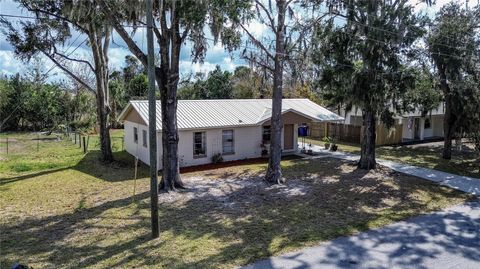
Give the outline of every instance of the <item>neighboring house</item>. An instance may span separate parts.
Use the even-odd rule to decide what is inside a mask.
[[[224,161],[229,161],[259,157],[268,154],[270,137],[271,99],[229,99],[225,100],[178,100],[177,119],[179,138],[179,161],[181,167],[199,165],[211,163],[214,155],[221,154]],[[292,153],[298,151],[297,130],[299,125],[312,122],[324,122],[343,121],[343,118],[307,99],[283,99],[282,108],[282,119],[283,123],[282,138],[282,147],[283,153]],[[135,156],[145,163],[149,165],[148,120],[148,101],[131,101],[119,116],[119,120],[124,122],[126,151]],[[157,115],[156,119],[158,163],[159,170],[162,166],[162,138],[161,105],[157,100]]]
[[[442,102],[437,108],[431,111],[424,116],[418,111],[403,114],[395,117],[395,125],[402,125],[401,129],[402,131],[402,142],[414,141],[429,140],[443,137],[444,106]],[[341,109],[341,115],[345,117],[345,124],[357,126],[362,126],[363,122],[362,117],[362,110],[353,108],[351,111],[347,112]]]

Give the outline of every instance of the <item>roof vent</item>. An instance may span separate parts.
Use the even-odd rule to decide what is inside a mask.
[[[237,121],[240,123],[244,122],[240,119]]]

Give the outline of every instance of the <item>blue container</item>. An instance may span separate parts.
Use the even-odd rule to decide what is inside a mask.
[[[298,129],[298,136],[300,137],[304,137],[308,136],[308,126],[300,126]]]

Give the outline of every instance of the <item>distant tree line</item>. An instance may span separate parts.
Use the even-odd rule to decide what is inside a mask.
[[[86,130],[92,127],[95,122],[95,100],[93,94],[82,88],[77,88],[64,82],[46,82],[45,79],[48,74],[40,69],[42,62],[35,62],[34,67],[32,72],[22,75],[18,74],[11,76],[6,76],[0,77],[0,131],[54,131],[68,126],[74,129],[82,130]]]
[[[239,66],[232,72],[224,71],[217,65],[214,69],[206,74],[200,73],[185,78],[180,82],[178,92],[178,98],[185,100],[218,99],[233,99],[272,98],[272,83],[271,79],[268,75],[253,68],[245,66]],[[292,83],[288,83],[285,87],[283,98],[308,98],[318,103],[322,103],[320,96],[317,92],[313,91],[309,84]]]

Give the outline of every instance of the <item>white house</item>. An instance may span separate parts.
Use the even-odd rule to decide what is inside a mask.
[[[443,101],[439,106],[423,116],[420,110],[414,112],[404,113],[401,115],[395,117],[396,123],[402,125],[402,141],[418,141],[444,137],[443,136],[444,106]],[[341,113],[345,118],[345,124],[349,124],[357,126],[361,126],[363,122],[361,109],[357,109],[353,108],[350,112],[346,112],[342,109]]]
[[[177,108],[177,121],[179,133],[179,157],[180,167],[193,166],[211,163],[214,155],[221,154],[224,161],[229,161],[261,157],[269,147],[270,133],[271,99],[228,99],[226,100],[179,100]],[[307,99],[284,99],[282,105],[282,119],[283,123],[282,136],[282,149],[284,153],[291,153],[297,151],[297,130],[299,125],[310,122],[335,121],[343,121],[343,118]],[[148,101],[131,101],[119,116],[119,120],[124,122],[126,151],[139,158],[143,162],[149,165],[148,120]],[[158,168],[162,168],[162,139],[161,105],[158,100],[156,106],[157,112],[156,121],[158,153]]]

